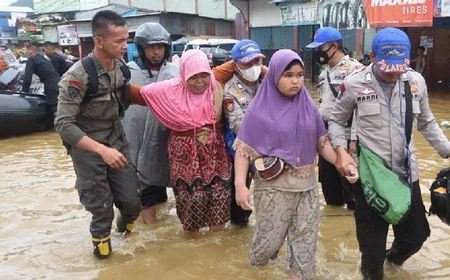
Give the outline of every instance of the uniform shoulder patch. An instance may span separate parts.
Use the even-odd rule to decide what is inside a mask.
[[[345,84],[343,83],[341,83],[339,90],[338,96],[337,99],[339,101],[343,95],[346,90]]]
[[[85,86],[83,83],[77,80],[69,80],[68,85],[68,87],[74,87],[80,89],[78,90],[82,90]]]
[[[341,83],[340,88],[339,90],[342,95],[345,91],[346,89],[346,88],[344,83]]]
[[[355,70],[348,75],[351,76],[361,72],[366,69],[366,66],[363,65],[359,67],[355,67]]]
[[[81,90],[79,88],[71,86],[68,86],[67,90],[68,92],[68,94],[71,99],[75,99],[76,97],[80,95]]]
[[[77,79],[72,78],[70,79],[69,79],[67,88],[68,94],[71,99],[75,99],[76,97],[80,95],[81,91],[85,88],[85,84]]]
[[[223,106],[225,110],[225,111],[229,112],[229,113],[234,111],[234,99],[224,99],[223,102]]]

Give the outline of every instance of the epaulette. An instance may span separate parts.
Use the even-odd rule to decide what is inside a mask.
[[[354,70],[353,72],[348,75],[349,76],[350,76],[354,75],[363,71],[368,67],[366,66],[359,68]]]

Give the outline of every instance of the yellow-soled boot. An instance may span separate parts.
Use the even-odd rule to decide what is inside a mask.
[[[135,221],[132,221],[125,224],[121,216],[118,216],[116,221],[117,231],[117,232],[126,234],[132,232],[134,228]]]
[[[94,246],[94,249],[93,254],[99,259],[104,259],[108,258],[112,251],[111,246],[111,242],[109,234],[108,236],[103,237],[99,237],[93,236],[92,238],[92,242]]]

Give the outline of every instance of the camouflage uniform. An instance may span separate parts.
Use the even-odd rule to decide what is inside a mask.
[[[85,102],[84,98],[86,94],[88,75],[80,61],[74,64],[64,75],[59,85],[60,92],[55,127],[57,131],[70,146],[68,152],[72,158],[76,176],[76,185],[79,195],[80,201],[89,212],[93,215],[90,227],[90,231],[93,237],[102,237],[109,236],[114,215],[113,204],[118,208],[121,214],[121,224],[127,224],[134,221],[140,213],[141,205],[138,195],[138,183],[135,169],[130,165],[124,168],[111,168],[103,161],[100,155],[77,148],[76,144],[85,134],[92,139],[105,145],[116,149],[129,158],[128,145],[120,120],[123,116],[124,110],[122,103],[116,99],[121,99],[124,93],[122,89],[125,80],[120,69],[123,62],[116,59],[114,70],[108,72],[92,54],[98,72],[98,93],[105,93],[105,95]]]

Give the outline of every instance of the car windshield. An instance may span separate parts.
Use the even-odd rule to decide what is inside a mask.
[[[226,51],[231,51],[233,47],[236,44],[234,43],[228,43],[226,44],[221,44],[218,46],[220,50],[221,49],[222,49]]]
[[[206,54],[208,54],[210,52],[211,48],[210,46],[206,46],[204,47],[200,47],[199,49]]]

